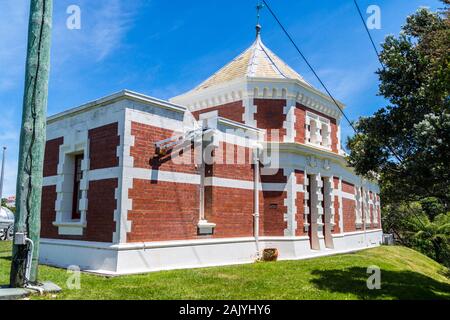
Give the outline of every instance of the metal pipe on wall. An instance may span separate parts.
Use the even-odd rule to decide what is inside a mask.
[[[259,222],[260,218],[259,205],[259,184],[260,176],[259,172],[260,167],[259,162],[259,152],[262,147],[261,145],[256,145],[253,150],[254,172],[254,235],[256,247],[256,255],[258,260],[261,255],[260,251],[259,238]]]

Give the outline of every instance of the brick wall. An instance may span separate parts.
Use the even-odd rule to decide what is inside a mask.
[[[287,227],[287,223],[284,219],[284,216],[287,211],[287,207],[284,205],[284,201],[287,197],[287,193],[279,191],[264,191],[263,194],[264,201],[263,212],[263,223],[264,227],[263,236],[284,236],[284,231]]]
[[[378,228],[382,228],[381,211],[381,206],[382,205],[378,206],[377,212],[378,216]],[[377,195],[378,201],[380,201],[378,196]]]
[[[237,180],[249,180],[253,181],[254,170],[253,168],[252,151],[250,148],[246,148],[239,146],[226,143],[221,141],[218,148],[214,152],[214,163],[212,166],[208,166],[207,172],[207,176],[212,176]],[[239,164],[238,161],[238,156],[239,158]]]
[[[47,141],[46,143],[44,159],[43,174],[44,177],[54,176],[57,175],[57,169],[59,162],[59,151],[60,147],[64,142],[64,137],[59,138]]]
[[[338,146],[338,126],[335,119],[331,119],[330,124],[331,122],[331,139],[332,141],[331,146],[332,152],[337,153],[339,153]]]
[[[286,177],[284,173],[284,169],[280,168],[275,174],[267,175],[263,175],[261,172],[261,182],[264,183],[287,183],[288,178]]]
[[[376,207],[375,211],[377,211],[374,213],[378,215],[378,221],[377,228],[381,228],[382,227],[381,218],[381,203],[380,205]],[[380,203],[380,199],[379,195],[376,194],[375,197],[375,201],[379,203]]]
[[[334,224],[333,234],[337,234],[340,233],[340,228],[339,221],[340,223],[339,208],[339,197],[335,196],[334,199],[334,220],[335,226]]]
[[[253,236],[254,210],[254,191],[250,189],[239,189],[210,186],[205,189],[205,209],[207,221],[217,224],[214,236],[215,238],[234,237],[246,237]],[[251,149],[220,142],[219,148],[215,150],[214,157],[215,163],[207,168],[207,172],[206,176],[210,176],[236,180],[254,181],[254,170]],[[264,219],[263,209],[264,207],[264,195],[260,191],[260,232],[263,233]],[[238,154],[239,153],[244,164],[237,164]],[[232,164],[226,164],[227,158]]]
[[[85,228],[82,236],[66,236],[58,234],[58,228],[52,224],[56,220],[55,203],[57,195],[56,190],[56,186],[47,187],[43,187],[42,193],[41,228],[41,236],[45,238],[75,240],[102,242],[110,243],[113,239],[113,232],[115,231],[114,212],[117,205],[115,197],[115,191],[118,185],[118,179],[106,179],[108,180],[91,181],[89,184],[88,199],[90,199],[87,215],[87,227]]]
[[[155,143],[173,136],[173,131],[135,122],[132,122],[131,129],[131,133],[135,138],[134,145],[130,149],[130,153],[134,160],[134,167],[139,168],[167,171],[190,173],[197,173],[194,163],[194,153],[191,149],[189,154],[171,153],[161,157],[156,155]],[[181,161],[182,159],[178,158],[174,161],[175,157],[179,157],[182,156],[185,161]]]
[[[266,141],[275,141],[277,140],[273,134],[270,129],[279,129],[279,141],[283,140],[284,135],[286,135],[286,130],[283,126],[283,124],[286,120],[286,115],[283,113],[286,106],[286,99],[254,99],[254,103],[257,107],[257,111],[254,116],[257,123],[258,128],[267,130],[267,134]]]
[[[356,208],[355,201],[350,199],[343,198],[342,200],[343,206],[343,216],[344,228],[344,232],[352,232],[356,231],[356,225],[355,227],[356,217]]]
[[[344,232],[351,232],[356,231],[356,204],[354,200],[344,198],[342,199],[343,205],[343,214],[344,228]],[[351,194],[355,194],[355,186],[352,184],[345,181],[342,181],[342,191]]]
[[[113,233],[116,229],[116,224],[114,220],[114,212],[117,207],[117,202],[115,198],[115,191],[118,186],[118,179],[106,179],[108,180],[90,181],[89,184],[88,196],[89,204],[87,215],[87,226],[85,233],[84,240],[103,242],[112,242]]]
[[[113,123],[104,126],[89,130],[90,152],[90,170],[102,169],[104,168],[117,167],[119,164],[119,159],[117,156],[117,148],[120,144],[120,137],[118,134],[118,123]]]
[[[339,206],[340,206],[339,202],[339,198],[340,197],[336,196],[334,198],[334,208],[335,218],[334,222],[335,224],[333,233],[336,234],[337,234],[341,232],[339,223],[340,221]],[[339,178],[335,177],[333,179],[333,186],[335,190],[338,190],[339,186]]]
[[[350,194],[355,194],[355,186],[352,184],[345,181],[342,181],[342,191]]]
[[[192,113],[197,120],[199,119],[199,115],[205,113],[211,112],[217,110],[219,116],[238,122],[243,123],[244,107],[242,101],[238,101],[234,102],[208,108],[196,111]]]
[[[206,215],[207,221],[217,224],[215,231],[214,238],[239,237],[249,237],[253,236],[253,207],[254,199],[253,190],[216,187],[211,188],[212,206],[212,210]]]
[[[189,184],[175,183],[134,179],[133,184],[133,188],[129,190],[129,198],[132,199],[132,210],[128,211],[128,218],[132,223],[132,230],[127,236],[127,242],[155,241],[192,239],[197,237],[197,227],[199,212],[199,186]]]
[[[56,218],[55,204],[57,197],[56,186],[45,186],[42,188],[41,219],[41,237],[46,238],[58,238],[58,234],[57,229],[53,224]]]
[[[305,131],[306,117],[306,113],[305,109],[301,104],[297,103],[296,106],[295,112],[296,120],[295,125],[296,135],[295,142],[304,144],[306,142],[305,139]]]

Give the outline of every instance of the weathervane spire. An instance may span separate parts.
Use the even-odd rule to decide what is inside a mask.
[[[262,1],[258,1],[258,3],[256,7],[257,11],[257,15],[256,32],[256,37],[258,38],[260,37],[260,33],[262,28],[260,24],[260,13],[261,11],[264,7],[264,5]]]

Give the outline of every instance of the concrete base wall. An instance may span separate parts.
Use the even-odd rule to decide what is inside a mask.
[[[108,275],[120,275],[142,273],[164,270],[194,268],[251,263],[256,260],[256,244],[254,238],[233,238],[231,239],[217,239],[142,243],[117,245],[79,241],[42,239],[41,248],[40,262],[46,264],[64,268],[74,265],[85,271]],[[382,239],[382,230],[369,230],[371,231],[339,234],[333,236],[335,249],[327,249],[321,240],[321,250],[310,250],[309,237],[262,237],[259,243],[260,249],[276,248],[280,251],[279,260],[298,260],[349,252],[379,246]]]

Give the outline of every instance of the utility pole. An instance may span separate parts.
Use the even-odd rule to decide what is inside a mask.
[[[3,200],[3,193],[4,175],[5,159],[6,149],[8,148],[4,147],[3,148],[2,163],[0,179],[0,202],[1,202],[2,198]],[[0,207],[1,207],[1,203],[0,203]]]
[[[23,101],[23,109],[19,151],[19,158],[16,199],[16,214],[14,230],[15,234],[10,279],[10,286],[17,288],[37,283],[39,248],[41,203],[44,149],[45,149],[46,121],[50,59],[50,55],[52,20],[52,0],[30,0],[30,10],[24,96]],[[32,250],[32,259],[29,259],[29,250]]]

